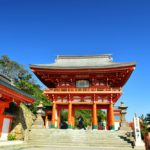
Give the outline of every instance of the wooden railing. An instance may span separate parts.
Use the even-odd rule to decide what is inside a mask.
[[[55,92],[53,93],[58,92],[121,92],[121,88],[102,88],[104,89],[100,88],[48,88],[44,90],[44,93],[48,93]]]

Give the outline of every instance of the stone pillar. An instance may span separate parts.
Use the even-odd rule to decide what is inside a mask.
[[[51,128],[55,128],[55,122],[56,110],[56,105],[55,101],[53,101],[52,114],[52,119]]]
[[[93,104],[93,129],[97,129],[98,128],[97,117],[97,106],[95,102]]]
[[[109,128],[110,130],[114,130],[114,115],[113,102],[111,100],[109,107]]]
[[[68,128],[71,129],[72,127],[72,105],[71,101],[69,101],[68,108]]]

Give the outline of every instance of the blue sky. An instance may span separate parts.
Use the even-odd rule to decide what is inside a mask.
[[[150,113],[150,97],[149,93],[150,75],[149,67],[150,43],[150,0],[20,0],[0,0],[0,55],[6,54],[12,59],[22,64],[28,68],[28,64],[47,63],[52,63],[57,55],[75,55],[112,54],[115,62],[126,62],[135,61],[137,62],[137,66],[134,72],[123,89],[123,96],[119,99],[118,104],[123,100],[128,107],[127,119],[131,120],[135,112],[139,115],[143,114]]]

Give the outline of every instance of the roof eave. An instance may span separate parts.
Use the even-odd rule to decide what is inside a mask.
[[[60,66],[48,65],[50,66],[46,65],[48,66],[42,65],[37,65],[39,64],[35,65],[30,65],[30,68],[33,69],[106,69],[104,68],[108,69],[112,68],[125,67],[131,67],[131,66],[135,67],[136,66],[136,62],[132,62],[128,63],[122,63],[114,64],[99,66]]]
[[[36,101],[35,97],[34,97],[23,91],[22,91],[19,89],[1,80],[0,79],[0,84],[1,84],[6,87],[10,89],[15,92],[19,93],[31,100],[30,104],[31,103],[34,103],[35,99]]]

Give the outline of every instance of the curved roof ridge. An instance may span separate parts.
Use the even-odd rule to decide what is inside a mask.
[[[95,55],[57,55],[57,59],[72,59],[85,58],[112,58],[112,54],[97,54]]]

